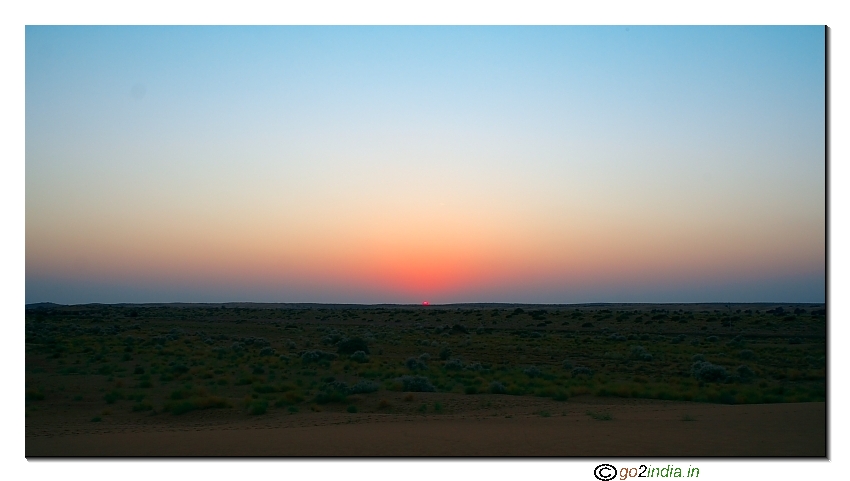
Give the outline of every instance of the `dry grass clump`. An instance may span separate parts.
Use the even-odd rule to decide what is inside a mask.
[[[601,421],[609,421],[613,419],[610,413],[608,412],[596,412],[588,411],[586,414],[592,417],[593,419]]]
[[[414,376],[404,375],[396,380],[402,384],[402,391],[409,392],[435,392],[436,388],[433,386],[428,378],[423,376]]]

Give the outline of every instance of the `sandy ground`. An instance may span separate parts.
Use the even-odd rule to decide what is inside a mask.
[[[531,398],[515,398],[486,409],[457,410],[446,414],[402,414],[323,412],[280,413],[254,417],[228,417],[212,411],[185,414],[178,418],[171,415],[152,416],[143,422],[129,418],[125,422],[95,423],[54,418],[28,419],[25,450],[28,459],[44,456],[642,456],[826,456],[826,416],[824,403],[749,405],[723,405],[661,401],[588,397],[559,403]],[[442,394],[418,394],[417,402],[452,402]],[[611,420],[595,420],[588,412],[610,414]],[[505,400],[495,394],[492,399]]]

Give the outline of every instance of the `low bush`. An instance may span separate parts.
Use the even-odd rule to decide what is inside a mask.
[[[697,361],[692,366],[691,371],[693,376],[698,380],[706,382],[721,382],[726,380],[728,376],[726,369],[722,366],[716,365],[706,361]]]
[[[302,362],[306,364],[317,362],[324,360],[330,361],[336,359],[338,355],[320,350],[312,350],[310,351],[305,351],[301,356]]]
[[[114,390],[104,395],[104,399],[108,404],[112,404],[119,400],[124,400],[124,394],[120,391]]]
[[[428,378],[423,376],[410,376],[406,375],[396,379],[401,383],[403,392],[435,392],[437,389],[433,386]]]
[[[133,405],[132,410],[134,412],[149,411],[153,409],[152,405],[148,402],[144,401],[145,402],[140,402]]]
[[[347,339],[340,341],[338,345],[338,353],[341,354],[349,355],[353,354],[358,351],[362,351],[366,354],[369,354],[368,344],[366,340],[358,337],[354,337],[356,338]]]
[[[742,381],[746,382],[750,380],[755,377],[755,373],[746,365],[740,365],[736,370],[738,376]]]
[[[642,346],[632,346],[630,354],[630,358],[634,360],[647,361],[651,361],[654,357]]]
[[[465,369],[471,371],[480,371],[484,370],[484,368],[482,364],[478,362],[474,362],[469,364],[465,366]]]
[[[445,370],[461,370],[465,368],[464,363],[459,359],[456,358],[448,360],[444,365]]]
[[[420,358],[414,357],[410,357],[405,362],[405,366],[412,371],[422,370],[427,369],[427,365]]]
[[[507,389],[503,383],[496,381],[492,381],[489,386],[489,390],[491,393],[498,394],[503,394],[507,393]]]
[[[250,404],[249,409],[249,414],[254,415],[258,415],[265,414],[267,410],[268,406],[268,401],[264,400],[255,400]]]
[[[365,363],[369,361],[369,356],[365,353],[366,352],[361,350],[353,353],[350,357],[351,360],[360,363]]]
[[[354,394],[369,393],[376,392],[380,389],[380,385],[375,382],[366,380],[362,380],[348,389],[348,393]]]

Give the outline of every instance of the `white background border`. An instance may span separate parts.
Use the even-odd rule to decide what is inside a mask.
[[[848,468],[846,438],[840,434],[848,418],[839,405],[846,397],[846,383],[833,373],[843,373],[847,357],[842,341],[848,338],[846,288],[843,276],[848,262],[842,248],[846,244],[847,195],[841,191],[847,184],[846,115],[847,67],[847,22],[838,2],[723,1],[610,1],[588,2],[431,0],[427,1],[354,1],[272,2],[249,0],[234,2],[163,0],[125,2],[91,1],[34,1],[5,3],[0,18],[0,185],[2,220],[0,267],[0,310],[3,394],[0,398],[2,428],[0,451],[4,479],[78,479],[150,480],[155,476],[167,479],[243,479],[287,480],[306,479],[431,481],[435,478],[471,480],[593,479],[592,468],[603,462],[626,466],[644,463],[700,466],[700,479],[836,479]],[[830,26],[830,122],[828,294],[829,310],[829,460],[636,459],[524,460],[349,460],[183,461],[27,461],[24,457],[24,325],[23,321],[25,265],[25,123],[24,52],[25,26],[44,24],[531,24],[801,24]]]

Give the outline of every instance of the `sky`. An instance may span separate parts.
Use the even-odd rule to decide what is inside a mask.
[[[825,78],[824,27],[27,27],[26,32],[26,181],[26,302],[231,302],[452,303],[459,302],[823,302],[825,298]]]

